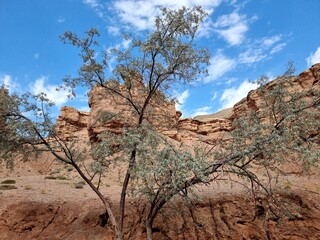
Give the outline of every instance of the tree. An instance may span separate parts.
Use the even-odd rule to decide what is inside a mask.
[[[105,52],[98,57],[94,48],[99,45],[95,39],[99,34],[96,29],[89,30],[86,37],[82,38],[71,32],[66,32],[62,37],[62,41],[80,48],[83,65],[79,70],[79,76],[75,78],[67,77],[64,81],[66,87],[71,89],[71,93],[75,94],[74,90],[78,85],[97,88],[125,106],[126,112],[131,124],[124,125],[121,134],[117,133],[105,132],[99,135],[92,147],[91,155],[94,159],[88,168],[83,166],[83,160],[88,158],[88,153],[78,147],[76,143],[63,141],[55,132],[53,123],[49,118],[47,107],[51,104],[43,93],[37,96],[25,95],[21,97],[8,95],[8,107],[1,113],[1,117],[10,128],[9,139],[18,139],[17,145],[32,146],[35,151],[49,151],[59,160],[74,167],[79,174],[99,197],[104,205],[107,217],[111,222],[117,239],[123,239],[126,199],[130,186],[135,194],[141,194],[148,202],[145,220],[148,239],[152,239],[152,224],[160,210],[175,196],[180,195],[186,197],[195,185],[209,183],[226,174],[233,174],[250,181],[252,190],[261,189],[271,196],[272,192],[271,177],[265,182],[255,173],[257,169],[264,169],[268,174],[278,169],[280,163],[292,155],[293,161],[301,157],[306,166],[313,162],[317,163],[319,156],[319,88],[313,88],[307,91],[298,93],[286,90],[292,79],[290,68],[279,80],[279,84],[273,85],[264,76],[260,80],[261,85],[257,92],[262,96],[263,101],[259,107],[265,110],[259,113],[251,109],[234,121],[232,137],[227,144],[193,147],[182,145],[159,133],[157,126],[153,125],[152,117],[159,114],[158,110],[172,88],[181,83],[189,83],[205,75],[209,57],[208,51],[193,45],[199,25],[207,15],[199,6],[189,9],[169,10],[164,8],[161,15],[156,18],[154,31],[143,40],[136,39],[128,34],[124,37],[131,40],[131,46],[126,51],[113,50],[118,63],[115,67],[111,77],[107,76],[109,54]],[[119,206],[119,218],[117,218],[111,203],[100,190],[101,175],[108,175],[108,169],[120,161],[126,163],[127,168],[124,176]],[[99,121],[106,122],[123,117],[123,112],[105,112],[100,112]],[[22,114],[30,110],[36,118],[29,118]],[[94,178],[98,178],[98,184],[93,183]]]
[[[130,157],[120,156],[128,162],[128,167],[123,182],[119,213],[119,221],[117,221],[108,201],[99,190],[99,185],[95,186],[92,182],[92,178],[98,173],[100,176],[110,163],[106,159],[115,153],[115,146],[108,147],[105,141],[111,138],[105,138],[95,149],[94,153],[96,157],[100,156],[93,165],[92,169],[95,173],[86,175],[77,163],[83,158],[83,152],[78,153],[78,149],[72,144],[65,142],[57,136],[53,130],[52,122],[48,120],[48,113],[44,107],[48,101],[45,95],[37,96],[36,100],[40,101],[41,108],[37,108],[37,103],[27,106],[33,110],[35,115],[42,117],[43,121],[40,125],[31,119],[24,116],[18,108],[16,112],[7,113],[6,117],[17,118],[17,122],[24,121],[31,127],[31,133],[36,137],[33,146],[38,145],[44,146],[43,150],[48,150],[61,161],[74,167],[82,177],[97,194],[104,204],[106,209],[107,215],[110,219],[118,239],[123,239],[123,227],[125,212],[125,206],[128,187],[134,169],[137,163],[137,154],[140,147],[139,138],[148,132],[145,127],[148,116],[154,111],[153,106],[157,105],[167,97],[163,94],[172,86],[179,83],[188,83],[205,75],[206,71],[205,67],[209,62],[209,51],[194,46],[194,41],[199,26],[207,16],[201,7],[175,9],[174,10],[162,9],[162,14],[155,19],[155,30],[143,40],[136,39],[128,35],[124,36],[132,41],[131,47],[125,51],[114,50],[118,63],[113,72],[113,78],[106,77],[106,72],[108,65],[108,53],[102,53],[103,59],[99,62],[95,56],[94,46],[98,45],[94,38],[100,33],[95,29],[88,30],[86,38],[81,38],[70,32],[66,32],[62,38],[65,43],[69,43],[80,48],[84,65],[79,69],[79,78],[65,78],[65,86],[72,89],[72,94],[74,88],[79,85],[92,87],[99,86],[108,94],[121,99],[130,109],[134,120],[131,128],[123,135],[130,146],[125,146]],[[142,98],[136,99],[132,86],[140,82],[139,94]],[[111,117],[109,113],[102,113],[101,118]],[[148,236],[152,239],[152,234],[148,229]],[[101,152],[108,155],[102,158]],[[27,101],[28,97],[18,101]],[[22,139],[24,135],[19,135]]]

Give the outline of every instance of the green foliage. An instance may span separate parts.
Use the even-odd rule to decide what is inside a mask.
[[[155,127],[148,124],[148,117],[156,113],[155,109],[170,97],[171,92],[179,84],[189,83],[195,80],[206,76],[210,55],[206,49],[195,46],[194,41],[198,28],[207,15],[201,7],[175,9],[174,10],[162,9],[162,14],[156,18],[154,31],[141,40],[132,35],[124,35],[125,39],[130,40],[131,44],[126,50],[115,49],[97,55],[99,32],[95,29],[90,29],[83,38],[72,32],[66,32],[61,38],[63,42],[78,47],[84,64],[79,69],[77,77],[66,76],[62,88],[70,89],[70,94],[75,96],[75,88],[80,86],[94,87],[98,85],[104,94],[112,97],[115,102],[121,104],[130,114],[130,124],[124,124],[122,132],[117,133],[105,132],[99,135],[97,141],[92,147],[90,153],[80,146],[78,141],[69,142],[62,139],[55,133],[53,123],[50,119],[49,110],[52,104],[43,93],[36,96],[27,93],[21,96],[11,94],[2,86],[0,90],[0,151],[2,158],[8,159],[16,154],[36,153],[40,151],[49,151],[59,160],[75,169],[92,190],[98,195],[104,205],[118,239],[123,239],[123,220],[125,216],[125,206],[128,187],[135,196],[141,195],[150,201],[145,218],[148,238],[152,239],[152,222],[165,204],[178,194],[186,197],[194,185],[207,184],[228,174],[232,174],[250,181],[252,190],[263,189],[269,194],[272,190],[273,172],[279,172],[280,163],[291,161],[304,164],[305,168],[319,163],[320,100],[319,87],[301,92],[290,89],[293,69],[289,68],[284,75],[278,78],[278,84],[273,84],[265,75],[257,81],[262,86],[256,91],[262,101],[250,111],[235,120],[229,143],[206,148],[202,146],[188,146],[174,142],[158,133]],[[99,190],[103,176],[108,177],[108,172],[112,167],[116,167],[120,164],[127,166],[126,173],[121,172],[123,179],[122,192],[120,197],[119,220],[115,217],[109,201]],[[126,114],[101,111],[96,121],[101,123],[121,119]],[[117,61],[112,73],[108,75],[108,61],[112,55]],[[256,170],[264,170],[268,179],[260,179],[256,174]],[[45,179],[61,179],[64,177],[49,175]],[[79,182],[74,186],[81,189],[85,184]]]
[[[133,192],[142,194],[148,198],[151,202],[158,198],[169,198],[168,191],[175,190],[179,192],[187,191],[184,189],[180,189],[186,180],[195,177],[199,178],[204,182],[208,182],[208,176],[203,175],[203,171],[208,165],[208,159],[203,156],[203,151],[199,148],[194,150],[193,154],[190,148],[178,144],[163,137],[153,130],[146,127],[140,135],[138,141],[135,141],[137,152],[137,160],[131,172],[133,176],[133,183],[132,181]],[[134,139],[138,139],[136,135]],[[185,195],[188,192],[184,192]]]
[[[297,77],[291,76],[293,70],[290,66],[287,71],[274,82],[269,82],[269,78],[263,77],[257,81],[261,84],[256,93],[262,101],[254,103],[258,105],[234,121],[234,129],[231,133],[232,139],[229,145],[223,153],[218,153],[215,158],[223,161],[229,157],[230,161],[225,161],[224,171],[242,176],[251,181],[251,183],[271,193],[274,186],[270,182],[276,183],[276,174],[283,174],[281,164],[287,163],[302,165],[306,171],[312,166],[318,165],[320,157],[319,139],[320,121],[320,92],[317,86],[312,87],[299,92],[294,89],[293,83],[297,81]],[[260,174],[264,173],[268,180],[263,182],[254,174],[258,170]]]
[[[22,154],[26,158],[31,155],[35,155],[38,151],[37,150],[42,148],[41,142],[47,137],[53,134],[53,124],[50,118],[48,109],[52,106],[52,103],[47,99],[45,94],[40,94],[33,97],[30,93],[26,93],[20,96],[14,93],[10,94],[4,85],[0,89],[0,125],[1,129],[0,140],[0,160],[5,160],[8,167],[12,167],[13,163],[12,161],[17,155]]]

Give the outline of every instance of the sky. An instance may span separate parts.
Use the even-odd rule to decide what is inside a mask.
[[[43,92],[56,104],[52,111],[53,116],[58,116],[61,106],[71,106],[83,111],[89,111],[86,93],[88,89],[79,89],[75,99],[69,100],[65,91],[55,91],[66,75],[77,76],[77,70],[81,65],[78,49],[68,45],[64,45],[59,38],[65,31],[71,31],[81,35],[86,31],[94,27],[101,32],[100,42],[101,50],[114,47],[125,50],[131,43],[122,38],[122,33],[132,33],[143,39],[146,34],[152,31],[154,18],[159,12],[160,7],[176,9],[182,6],[191,7],[199,4],[207,11],[208,17],[201,27],[196,39],[197,46],[207,47],[211,54],[208,77],[198,80],[190,86],[183,86],[175,91],[177,101],[176,108],[183,112],[183,117],[193,117],[197,115],[210,114],[233,105],[247,95],[248,91],[254,89],[258,86],[251,82],[266,74],[272,79],[284,72],[288,62],[293,60],[297,74],[320,61],[320,0],[153,0],[7,0],[0,0],[0,84],[5,84],[11,92],[22,93],[28,91],[35,94]]]

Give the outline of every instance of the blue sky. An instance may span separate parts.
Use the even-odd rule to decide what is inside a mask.
[[[67,73],[75,77],[82,60],[78,57],[78,50],[61,42],[58,37],[66,31],[73,31],[80,35],[91,27],[97,28],[101,34],[100,42],[103,48],[117,47],[126,48],[130,42],[122,40],[121,32],[131,32],[143,38],[146,32],[151,31],[154,17],[158,12],[158,7],[165,6],[172,8],[177,8],[183,5],[190,7],[194,5],[202,5],[209,14],[208,18],[201,28],[197,38],[197,45],[208,47],[211,52],[211,62],[208,68],[209,75],[206,79],[200,80],[192,86],[186,86],[176,90],[176,95],[179,102],[176,107],[182,111],[184,117],[191,117],[200,114],[212,113],[226,107],[230,107],[235,103],[245,97],[248,91],[257,87],[249,81],[256,79],[264,73],[272,78],[282,73],[288,61],[294,61],[298,73],[304,70],[320,60],[320,0],[154,0],[45,0],[0,0],[0,83],[7,85],[11,92],[18,92],[30,91],[34,93],[46,92],[49,98],[57,104],[52,113],[57,116],[61,107],[66,105],[76,107],[82,110],[89,111],[85,90],[80,90],[75,100],[68,100],[66,92],[55,90]]]

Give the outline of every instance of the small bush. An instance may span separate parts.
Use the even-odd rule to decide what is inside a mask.
[[[68,172],[71,172],[74,168],[71,166],[67,166],[67,168],[66,168]]]
[[[76,183],[74,184],[76,185],[74,185],[76,189],[83,189],[85,185],[85,182],[81,181]]]
[[[55,174],[61,172],[62,169],[58,168],[59,169],[55,169],[50,172],[50,174]]]
[[[17,182],[15,180],[9,179],[7,180],[5,180],[0,183],[2,184],[14,184]]]
[[[17,187],[12,185],[0,185],[0,190],[10,190],[17,189]]]
[[[59,180],[68,180],[65,176],[61,176],[61,175],[56,178]]]
[[[57,178],[57,177],[50,175],[48,176],[46,176],[45,179],[56,180]]]
[[[32,190],[33,189],[31,185],[25,185],[24,188],[26,190]]]

